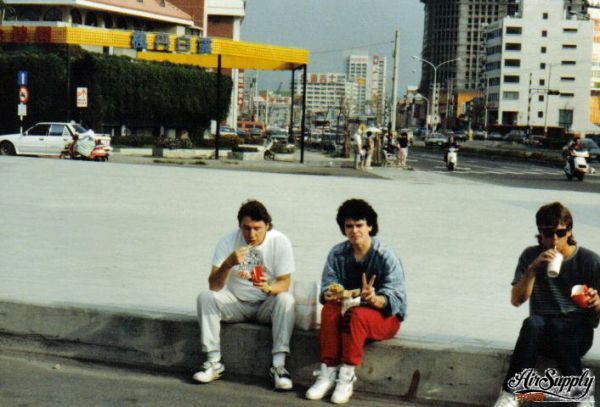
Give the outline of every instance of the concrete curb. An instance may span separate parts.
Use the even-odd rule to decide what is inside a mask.
[[[203,360],[200,350],[198,325],[194,316],[152,312],[130,312],[123,310],[99,309],[69,305],[46,306],[11,302],[0,302],[0,346],[5,349],[41,353],[78,359],[165,371],[194,372]],[[495,399],[509,362],[510,350],[486,348],[449,340],[445,342],[428,342],[415,338],[400,337],[392,340],[366,345],[364,364],[358,369],[357,391],[409,400],[470,405],[491,405]],[[239,376],[266,377],[271,363],[271,331],[269,326],[241,323],[223,325],[222,336],[223,359],[229,373]],[[306,386],[313,382],[312,371],[318,368],[318,340],[316,331],[305,332],[296,330],[293,336],[288,366],[296,382]],[[586,361],[596,374],[600,374],[600,361]]]

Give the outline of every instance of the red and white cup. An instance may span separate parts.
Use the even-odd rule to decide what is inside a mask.
[[[588,308],[588,302],[587,293],[589,289],[587,285],[576,285],[572,287],[571,295],[571,299],[581,308]]]
[[[264,269],[264,265],[255,265],[252,271],[252,282],[255,283],[260,283],[262,280],[263,273]]]

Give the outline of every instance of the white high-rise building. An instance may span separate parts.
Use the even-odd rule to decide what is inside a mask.
[[[358,90],[356,105],[357,112],[355,113],[361,114],[366,112],[366,107],[369,93],[368,92],[368,87],[369,83],[368,79],[369,75],[369,55],[352,55],[348,57],[347,64],[347,75],[348,81],[356,83]]]
[[[371,102],[374,113],[378,116],[380,124],[384,115],[385,105],[386,75],[386,57],[374,55],[372,60],[371,79]]]
[[[489,25],[487,33],[487,59],[486,63],[488,124],[512,125],[538,127],[559,126],[570,132],[583,133],[588,129],[592,63],[593,22],[586,19],[575,19],[566,7],[564,0],[523,0],[520,5],[520,16],[506,17]]]
[[[356,103],[358,95],[358,87],[356,83],[347,81],[346,75],[338,73],[309,73],[307,79],[306,107],[312,114],[317,113],[328,114],[330,110],[349,110],[349,114],[356,114]],[[297,94],[302,94],[302,87],[303,75],[301,75],[300,80],[297,85]]]

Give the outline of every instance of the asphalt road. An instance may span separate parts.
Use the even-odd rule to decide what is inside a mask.
[[[25,353],[7,353],[0,350],[0,405],[5,406],[160,406],[225,406],[229,407],[274,406],[316,406],[331,405],[328,400],[322,401],[306,401],[303,396],[306,388],[298,385],[296,391],[285,393],[279,393],[272,390],[271,383],[267,380],[255,382],[225,379],[206,385],[192,383],[188,375],[176,375],[111,367],[65,359]],[[431,404],[418,404],[379,398],[375,395],[354,395],[351,406],[387,407],[400,405],[409,407],[432,406]]]
[[[559,190],[585,192],[600,192],[600,163],[596,162],[590,163],[591,167],[596,169],[596,173],[587,175],[582,182],[576,180],[568,181],[562,169],[555,166],[499,160],[494,160],[483,158],[468,157],[459,153],[457,169],[453,172],[448,171],[443,160],[443,149],[431,149],[426,151],[410,151],[408,164],[415,170],[435,172],[454,177],[464,177],[482,182],[517,187],[549,190]]]

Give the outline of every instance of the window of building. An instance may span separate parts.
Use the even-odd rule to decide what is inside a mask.
[[[504,75],[503,80],[504,83],[519,83],[520,79],[519,75]]]
[[[545,12],[543,14],[543,19],[546,19],[544,20],[548,19],[548,14],[549,13]]]
[[[44,15],[44,21],[62,21],[62,11],[56,7],[52,7],[47,10]]]
[[[104,14],[104,24],[105,28],[112,28],[113,26],[114,25],[112,16],[109,14]]]
[[[506,34],[513,35],[520,35],[522,32],[522,27],[506,27]]]
[[[563,32],[566,33],[576,33],[578,32],[577,28],[563,28]]]
[[[86,15],[85,20],[85,25],[90,26],[94,26],[94,27],[98,26],[96,14],[92,12],[88,12]]]
[[[506,43],[505,46],[505,50],[514,51],[522,50],[521,49],[521,44],[519,43]]]
[[[41,17],[41,12],[39,9],[35,9],[25,8],[21,13],[19,17],[20,20],[27,21],[39,21]]]
[[[504,62],[505,67],[520,67],[520,62],[522,62],[518,59],[505,59]]]
[[[118,29],[127,30],[128,27],[126,19],[122,17],[119,17],[116,22],[116,25]]]
[[[72,24],[81,24],[82,22],[82,16],[79,10],[75,9],[72,9],[70,13],[71,17],[71,20]]]
[[[573,122],[573,110],[571,109],[560,109],[559,112],[559,126],[568,129],[570,128]]]
[[[544,46],[542,46],[541,49],[541,53],[544,53],[545,54],[547,50],[548,49]]]
[[[540,79],[539,81],[539,85],[542,86],[546,85],[545,84],[545,79]]]
[[[542,30],[542,37],[547,37],[547,30]]]
[[[538,95],[538,100],[539,102],[543,102],[544,100],[544,95]]]
[[[538,111],[537,113],[537,117],[539,118],[543,118],[544,117],[543,115],[543,111]]]
[[[561,65],[576,65],[576,61],[570,60],[563,60],[565,61],[561,61]]]
[[[575,49],[578,47],[574,44],[563,44],[562,47],[564,49]]]
[[[519,98],[519,92],[513,91],[504,91],[502,94],[503,101],[504,100],[518,100]]]
[[[544,62],[540,63],[540,69],[542,69],[542,70],[546,68],[546,63],[542,63]]]
[[[560,95],[560,97],[569,98],[573,98],[575,96],[574,93],[565,93],[561,92]]]
[[[564,82],[573,82],[575,81],[575,77],[561,77],[560,80]]]
[[[488,83],[489,86],[498,86],[500,83],[500,79],[497,77],[493,77],[495,78],[489,78]]]

